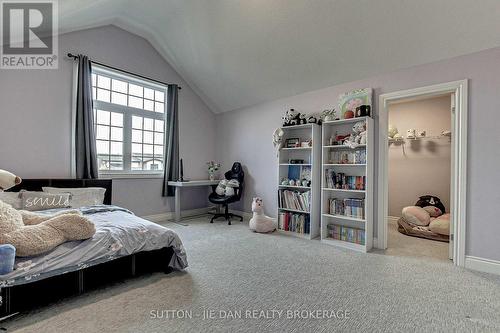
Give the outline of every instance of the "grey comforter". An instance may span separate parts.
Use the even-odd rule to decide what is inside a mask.
[[[83,241],[74,241],[65,243],[44,255],[26,258],[16,258],[15,269],[12,273],[5,275],[0,275],[0,287],[19,285],[61,274],[78,270],[94,265],[139,252],[155,250],[167,247],[173,247],[174,254],[167,265],[175,269],[183,269],[188,266],[186,252],[178,235],[172,230],[133,215],[130,211],[116,206],[99,205],[80,208],[81,212],[91,220],[96,225],[96,234],[90,239]],[[43,214],[49,214],[60,210],[43,211]]]

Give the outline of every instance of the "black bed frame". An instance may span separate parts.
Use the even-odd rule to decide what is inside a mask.
[[[76,271],[47,278],[30,283],[15,286],[0,288],[0,319],[24,311],[30,310],[36,307],[46,305],[66,297],[80,294],[114,282],[146,273],[161,271],[169,274],[172,270],[168,266],[174,250],[170,247],[166,247],[159,250],[141,252],[96,265]],[[21,190],[41,191],[44,186],[81,188],[88,187],[101,187],[106,189],[104,204],[112,204],[112,180],[108,179],[27,179],[8,191],[17,192]]]

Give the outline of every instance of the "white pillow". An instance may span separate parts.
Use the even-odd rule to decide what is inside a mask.
[[[0,191],[0,200],[12,206],[13,208],[18,209],[22,209],[22,200],[19,192],[4,192]]]
[[[78,208],[86,206],[96,205],[103,204],[106,190],[105,188],[96,187],[80,188],[67,188],[45,187],[41,187],[44,192],[53,194],[70,193],[71,195],[71,203],[70,201],[71,208]]]

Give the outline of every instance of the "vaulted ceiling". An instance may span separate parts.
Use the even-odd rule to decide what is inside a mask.
[[[146,38],[167,60],[199,95],[215,113],[224,112],[267,101],[399,69],[500,46],[500,1],[492,0],[243,0],[59,0],[60,30],[66,32],[108,24],[113,24]]]

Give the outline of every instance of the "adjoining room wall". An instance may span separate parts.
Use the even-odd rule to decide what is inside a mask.
[[[71,126],[71,99],[73,79],[73,62],[65,58],[68,52],[85,54],[97,61],[169,83],[178,83],[182,88],[179,94],[180,130],[180,155],[184,158],[185,176],[192,179],[207,178],[205,162],[212,159],[215,153],[215,116],[156,50],[144,39],[114,26],[107,26],[99,28],[79,31],[59,36],[59,70],[0,70],[0,167],[12,171],[25,178],[59,178],[70,177]],[[113,203],[128,208],[138,215],[149,215],[165,213],[173,210],[173,198],[161,198],[162,181],[159,177],[155,179],[115,179],[113,189]],[[207,207],[207,188],[187,190],[183,195],[183,209]]]
[[[401,216],[401,212],[404,207],[413,205],[420,196],[428,194],[439,197],[449,213],[450,205],[451,149],[451,140],[447,137],[410,140],[406,140],[402,143],[394,142],[389,144],[389,162],[388,166],[389,184],[389,216]],[[437,97],[391,104],[389,108],[389,124],[396,126],[400,134],[405,138],[407,129],[425,130],[427,137],[439,137],[442,131],[451,129],[451,95]]]
[[[500,226],[495,208],[500,200],[498,165],[500,161],[498,151],[500,144],[500,134],[498,130],[500,102],[500,47],[481,52],[397,71],[361,80],[309,92],[217,115],[217,133],[216,142],[218,158],[227,169],[234,160],[240,160],[247,169],[245,192],[241,202],[233,208],[250,212],[252,197],[258,195],[263,198],[267,214],[275,215],[277,203],[277,180],[276,153],[272,144],[272,132],[281,125],[281,117],[285,110],[292,108],[305,113],[318,112],[336,105],[339,94],[359,88],[372,87],[374,91],[375,122],[378,121],[378,98],[380,94],[469,78],[468,165],[468,173],[466,254],[477,257],[500,260]],[[378,221],[374,221],[375,237]],[[378,184],[375,184],[375,194],[378,190]],[[379,172],[376,167],[375,176]],[[378,137],[377,129],[374,134]],[[375,156],[379,155],[376,149]]]

